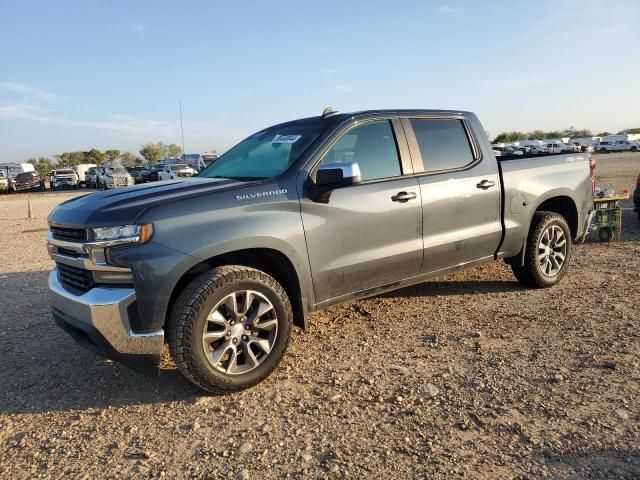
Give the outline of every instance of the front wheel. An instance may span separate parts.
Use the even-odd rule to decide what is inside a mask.
[[[512,265],[512,270],[517,279],[525,285],[537,288],[544,288],[552,286],[559,282],[565,274],[568,267],[571,253],[572,243],[570,230],[565,219],[561,215],[550,212],[538,212],[534,214],[527,240],[524,262],[524,266]]]
[[[222,266],[205,273],[195,279],[181,292],[172,309],[168,322],[168,340],[171,354],[178,368],[185,377],[204,390],[216,393],[227,393],[241,390],[255,385],[270,375],[281,361],[289,342],[292,323],[292,309],[284,288],[274,279],[262,271],[242,266]]]

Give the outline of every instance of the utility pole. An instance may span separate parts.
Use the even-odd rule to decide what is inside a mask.
[[[185,145],[184,140],[183,118],[182,113],[181,100],[178,100],[179,106],[180,120],[181,136],[182,142],[183,156],[186,155]]]

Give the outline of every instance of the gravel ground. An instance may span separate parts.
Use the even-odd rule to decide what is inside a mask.
[[[0,477],[5,478],[410,478],[481,478],[640,479],[640,225],[625,201],[623,239],[610,245],[592,241],[576,247],[569,272],[561,284],[549,290],[528,290],[518,285],[505,265],[496,263],[406,289],[312,314],[310,332],[295,331],[287,354],[278,371],[254,389],[227,396],[206,396],[181,377],[165,352],[161,377],[152,380],[87,352],[54,325],[47,305],[46,278],[52,264],[45,252],[46,215],[56,204],[79,193],[31,194],[36,220],[27,220],[26,194],[0,198]],[[633,189],[640,167],[640,154],[597,155],[599,180],[605,186]]]

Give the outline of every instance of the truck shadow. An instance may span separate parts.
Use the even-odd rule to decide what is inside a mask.
[[[202,392],[181,376],[165,352],[160,377],[153,378],[140,375],[119,364],[105,360],[83,348],[57,326],[49,312],[47,285],[48,271],[25,272],[0,274],[0,342],[2,346],[0,360],[0,414],[18,414],[55,411],[101,409],[113,406],[195,399],[202,396]]]
[[[517,281],[490,280],[464,281],[437,281],[432,280],[398,290],[382,294],[379,296],[385,298],[402,296],[403,297],[429,297],[445,295],[447,296],[513,292],[514,291],[520,291],[526,288]]]
[[[549,469],[550,478],[577,480],[591,478],[623,479],[628,478],[637,478],[640,471],[640,450],[636,449],[623,450],[607,449],[607,450],[562,454],[546,451],[541,454],[537,455],[537,460],[545,463]]]

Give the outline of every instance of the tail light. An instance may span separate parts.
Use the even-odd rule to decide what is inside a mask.
[[[590,172],[592,183],[592,194],[595,193],[595,186],[596,182],[595,179],[594,172],[596,168],[596,163],[595,159],[591,157],[589,161]],[[640,181],[640,176],[639,179]]]

